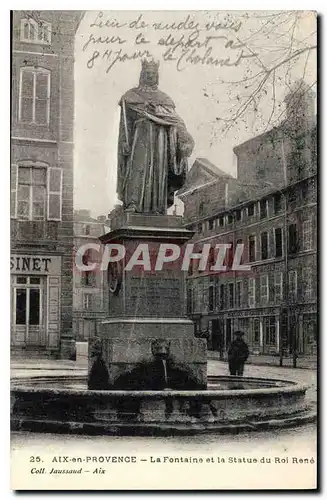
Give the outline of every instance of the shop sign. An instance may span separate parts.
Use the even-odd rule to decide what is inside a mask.
[[[10,269],[12,274],[29,274],[52,275],[57,275],[57,276],[61,274],[61,257],[48,255],[40,255],[12,254],[10,261]]]

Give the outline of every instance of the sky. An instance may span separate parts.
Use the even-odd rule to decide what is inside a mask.
[[[228,173],[237,176],[237,162],[232,148],[278,123],[283,117],[283,100],[292,82],[302,77],[315,90],[316,69],[315,52],[304,49],[315,42],[316,21],[313,13],[248,12],[180,11],[112,12],[87,11],[80,25],[75,40],[75,181],[74,198],[75,208],[89,209],[93,216],[108,214],[117,201],[116,192],[116,165],[119,113],[118,101],[124,92],[138,84],[141,62],[141,57],[131,58],[132,54],[144,55],[146,51],[159,61],[159,88],[170,96],[176,104],[176,111],[182,117],[195,141],[195,147],[190,162],[190,167],[196,157],[204,157]],[[298,57],[276,69],[236,123],[224,132],[225,120],[235,113],[255,88],[246,83],[230,83],[247,79],[251,85],[259,81],[254,78],[257,73],[282,61],[297,50],[304,52]],[[211,63],[213,59],[220,59],[218,64]]]

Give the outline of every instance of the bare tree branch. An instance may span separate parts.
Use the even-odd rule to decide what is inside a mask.
[[[276,103],[276,83],[275,78],[276,74],[276,70],[274,70],[273,73],[273,95],[272,100],[273,98],[273,104],[271,113],[266,126],[265,130],[267,130],[269,127],[275,111]]]

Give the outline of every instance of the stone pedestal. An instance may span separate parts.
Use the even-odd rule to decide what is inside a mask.
[[[182,269],[183,246],[194,234],[182,227],[182,217],[170,216],[137,214],[122,212],[112,223],[112,231],[100,238],[103,244],[121,244],[126,248],[126,254],[123,260],[113,266],[109,273],[109,280],[113,275],[115,280],[108,284],[112,291],[108,291],[108,318],[100,324],[99,336],[102,344],[102,358],[108,369],[110,385],[114,384],[119,376],[136,368],[139,364],[153,361],[152,342],[158,339],[165,339],[169,344],[171,358],[176,365],[185,368],[200,385],[206,385],[207,362],[206,341],[195,337],[193,322],[186,317],[185,273]],[[181,249],[180,259],[164,264],[161,270],[156,269],[158,253],[163,249],[160,244],[175,244]],[[139,254],[139,259],[150,260],[150,268],[144,270],[144,266],[136,265],[129,271],[128,263],[141,244],[144,252]],[[94,354],[90,348],[89,363],[90,370],[94,362]]]
[[[88,363],[88,342],[76,342],[76,364],[81,365],[87,365]]]

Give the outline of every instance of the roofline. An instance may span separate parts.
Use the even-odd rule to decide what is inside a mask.
[[[208,170],[215,175],[221,179],[222,177],[219,173],[220,172],[215,171],[214,168],[220,168],[218,167],[214,167],[216,166],[212,164],[213,166],[213,168],[212,168],[202,161],[206,159],[200,158],[196,158],[192,166],[192,168],[194,164],[197,160],[208,172]],[[226,172],[223,171],[224,170],[218,169],[220,170],[223,172],[223,178],[227,177],[229,178],[233,178],[231,175]],[[211,163],[208,159],[207,161],[211,164]]]
[[[211,219],[241,208],[245,206],[259,201],[265,198],[267,198],[277,193],[283,193],[287,191],[294,186],[312,178],[317,177],[317,173],[316,173],[309,176],[299,180],[291,184],[288,184],[279,189],[274,189],[261,194],[263,195],[261,196],[246,200],[236,205],[232,205],[217,212],[208,216],[191,221],[186,223],[185,226],[192,225],[198,223],[204,222]]]
[[[269,130],[251,138],[244,142],[238,145],[233,148],[233,152],[236,153],[242,149],[245,145],[253,141],[263,138],[263,137],[273,133],[277,133],[278,134],[283,128],[286,123],[287,125],[287,121],[285,118],[279,125],[274,127]],[[309,127],[309,130],[314,130],[317,126],[317,115],[315,115],[315,124],[313,127]]]
[[[264,137],[270,134],[279,132],[281,125],[277,127],[275,127],[263,133],[253,137],[242,143],[238,145],[233,148],[233,152],[236,153],[240,150],[243,149],[244,146],[251,142],[259,140]]]

